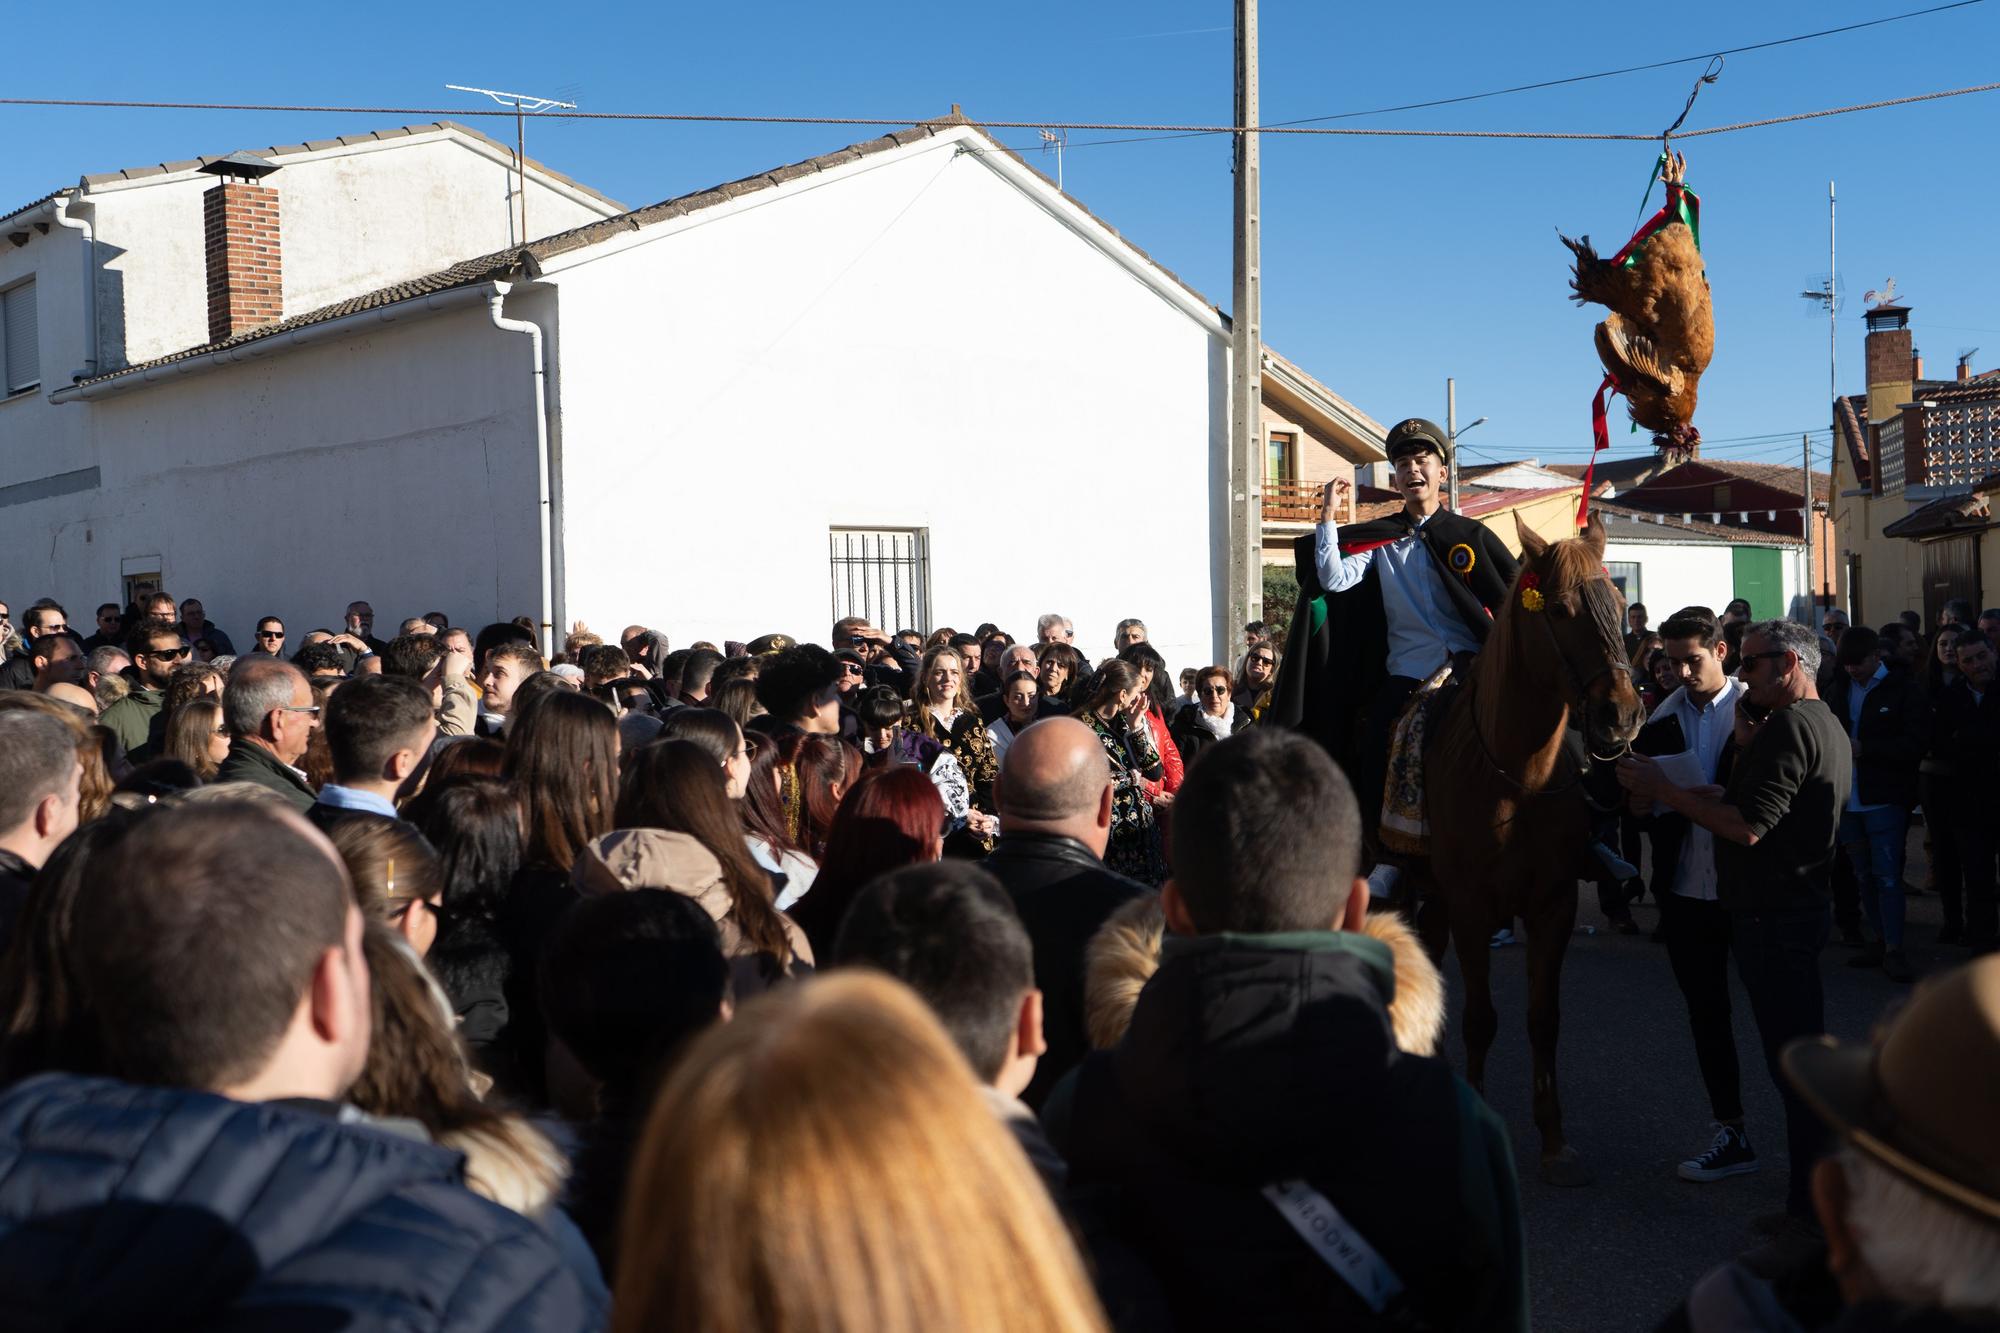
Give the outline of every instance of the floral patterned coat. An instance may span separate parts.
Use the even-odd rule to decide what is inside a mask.
[[[1145,769],[1157,769],[1162,762],[1150,743],[1150,731],[1132,734],[1145,737],[1145,753],[1134,758],[1125,727],[1117,720],[1107,723],[1086,706],[1074,715],[1092,729],[1104,747],[1114,782],[1112,827],[1103,860],[1108,868],[1153,887],[1165,882],[1167,870],[1162,837],[1146,787]]]

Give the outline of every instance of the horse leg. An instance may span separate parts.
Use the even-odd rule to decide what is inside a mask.
[[[1560,1022],[1560,974],[1577,914],[1574,884],[1547,896],[1529,925],[1527,956],[1529,992],[1527,1018],[1533,1064],[1533,1115],[1542,1140],[1540,1175],[1545,1183],[1560,1186],[1580,1186],[1592,1183],[1593,1173],[1564,1138],[1556,1071],[1556,1056]]]
[[[1484,907],[1484,895],[1463,889],[1451,905],[1450,918],[1451,936],[1457,952],[1465,993],[1462,1026],[1467,1061],[1465,1076],[1469,1084],[1483,1096],[1486,1060],[1498,1029],[1498,1016],[1490,991],[1491,936],[1494,928]]]
[[[1408,895],[1404,900],[1404,912],[1433,964],[1442,967],[1445,953],[1450,941],[1450,905],[1440,890],[1438,880],[1427,867],[1420,871],[1413,866],[1404,872],[1402,883],[1410,887]]]

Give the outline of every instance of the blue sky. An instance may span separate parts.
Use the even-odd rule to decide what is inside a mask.
[[[6,19],[10,47],[35,54],[7,95],[477,108],[442,84],[464,83],[562,94],[590,109],[922,118],[959,103],[975,118],[1222,123],[1231,117],[1232,6],[1225,0],[1018,2],[1008,6],[786,3],[557,9],[546,4],[210,6],[196,23],[171,6],[104,4],[82,21],[60,6],[20,7]],[[1588,401],[1599,376],[1589,340],[1596,314],[1570,305],[1557,227],[1615,248],[1632,229],[1653,149],[1647,145],[1266,137],[1264,155],[1266,339],[1385,423],[1413,414],[1442,417],[1445,376],[1457,377],[1461,420],[1491,418],[1465,441],[1469,454],[1577,462],[1588,450]],[[1990,260],[2000,181],[1986,161],[2000,114],[2000,92],[1688,142],[1691,182],[1704,199],[1704,237],[1719,334],[1697,421],[1716,452],[1765,462],[1797,459],[1796,432],[1826,423],[1827,327],[1796,294],[1826,274],[1826,182],[1839,181],[1841,274],[1851,291],[1839,335],[1843,391],[1860,388],[1861,292],[1895,275],[1931,374],[1947,376],[1959,352],[1978,345],[1975,369],[2000,366],[2000,270]],[[1576,3],[1346,5],[1263,0],[1262,87],[1266,122],[1360,110],[1701,53],[1924,8],[1926,0],[1825,0],[1747,5],[1695,0],[1649,9]],[[1689,129],[1992,81],[2000,65],[2000,0],[1738,57],[1695,106]],[[87,172],[402,124],[397,116],[0,108],[0,206],[16,205]],[[1230,287],[1230,147],[1222,137],[1086,146],[1107,135],[1077,131],[1065,165],[1069,190],[1225,308]],[[620,125],[544,122],[530,127],[529,153],[636,206],[863,139],[873,131],[827,126]],[[1337,122],[1400,127],[1655,132],[1677,114],[1698,67],[1678,67],[1461,105]],[[1648,447],[1617,428],[1616,454]],[[1733,442],[1791,431],[1791,443]],[[510,123],[473,121],[504,138]]]

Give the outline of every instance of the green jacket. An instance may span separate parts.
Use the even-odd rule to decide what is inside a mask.
[[[116,735],[124,752],[136,763],[151,757],[149,742],[153,721],[162,709],[164,696],[162,691],[135,687],[126,697],[115,702],[102,713],[98,721]]]
[[[268,788],[281,794],[302,814],[316,803],[316,794],[294,772],[268,751],[237,736],[232,740],[229,752],[219,767],[215,782],[245,781]]]

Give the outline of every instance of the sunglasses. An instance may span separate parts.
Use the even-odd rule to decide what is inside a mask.
[[[841,670],[844,675],[857,676],[863,675],[863,668],[857,664],[849,663],[842,663]]]
[[[1750,653],[1742,655],[1741,661],[1746,665],[1765,660],[1783,659],[1789,655],[1789,650],[1775,650],[1759,653]]]
[[[151,650],[142,655],[155,659],[170,661],[178,660],[189,655],[192,650],[186,646],[181,646],[176,648]]]
[[[1275,661],[1274,657],[1266,656],[1253,656],[1250,660],[1255,663],[1266,665],[1273,665]]]
[[[1221,696],[1229,693],[1228,686],[1204,686],[1200,688],[1199,692],[1203,694]]]
[[[283,640],[286,636],[283,631],[278,631],[274,632],[261,630],[256,632],[255,637],[261,640]]]

